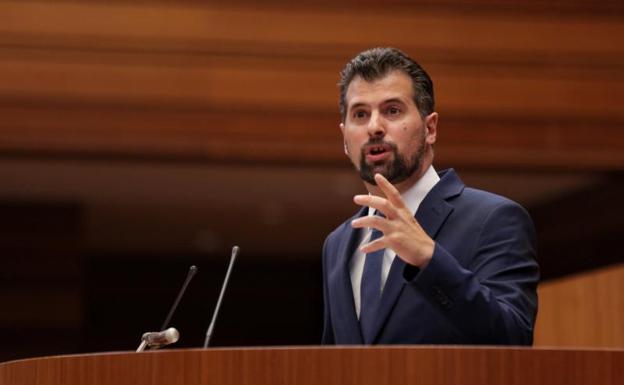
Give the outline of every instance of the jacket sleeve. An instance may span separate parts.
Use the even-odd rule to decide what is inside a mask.
[[[471,343],[482,344],[531,345],[533,340],[533,331],[537,310],[537,295],[536,290],[539,277],[539,270],[536,260],[535,232],[533,224],[529,216],[523,208],[511,201],[507,201],[494,208],[484,221],[470,257],[462,264],[441,245],[436,242],[433,257],[425,269],[419,270],[414,267],[405,267],[404,276],[409,284],[416,285],[440,310]]]

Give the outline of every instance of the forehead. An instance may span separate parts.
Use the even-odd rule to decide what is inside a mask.
[[[359,75],[353,78],[347,89],[346,96],[346,102],[348,107],[358,104],[369,104],[374,105],[392,99],[398,99],[406,103],[413,103],[413,90],[412,81],[410,77],[402,71],[397,70],[389,73],[383,77],[370,81],[366,80]]]

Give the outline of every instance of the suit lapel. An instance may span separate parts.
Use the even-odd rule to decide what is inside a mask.
[[[416,219],[426,233],[434,240],[438,232],[448,216],[453,211],[453,207],[440,197],[438,196],[428,200],[423,201],[416,214]]]
[[[420,205],[416,213],[415,218],[429,236],[435,240],[438,232],[450,214],[453,210],[453,206],[445,200],[461,193],[464,187],[464,185],[452,169],[440,173],[441,179],[427,195]],[[378,316],[375,322],[374,333],[370,340],[372,344],[378,336],[381,330],[397,301],[405,285],[405,282],[402,276],[404,268],[407,264],[397,255],[392,264],[383,291],[381,303]]]
[[[446,200],[461,194],[465,186],[453,169],[443,171],[440,175],[441,179],[430,191],[420,205],[416,213],[415,218],[424,230],[434,241],[438,232],[445,221],[453,210],[453,206]]]
[[[348,342],[355,344],[362,344],[363,340],[355,308],[352,286],[350,276],[349,263],[350,259],[353,254],[360,235],[360,229],[357,230],[350,226],[350,221],[363,215],[367,208],[362,208],[355,216],[350,219],[341,237],[341,242],[337,252],[338,266],[335,279],[331,279],[332,284],[331,291],[336,297],[336,304],[344,304],[331,309],[337,314],[333,315],[338,319],[342,320],[341,325],[344,325],[344,335],[348,336]]]

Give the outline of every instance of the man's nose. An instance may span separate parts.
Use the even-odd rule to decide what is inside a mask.
[[[371,115],[370,119],[368,123],[368,133],[370,137],[383,137],[386,131],[384,122],[381,116],[378,111],[373,111]]]

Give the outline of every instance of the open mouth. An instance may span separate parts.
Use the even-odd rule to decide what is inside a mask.
[[[365,154],[368,155],[380,155],[385,153],[391,151],[391,146],[387,144],[378,144],[374,145],[368,145],[365,149]]]
[[[388,144],[381,143],[383,144],[375,144],[367,145],[365,148],[364,154],[369,161],[379,161],[385,159],[387,155],[391,153],[392,147]]]

